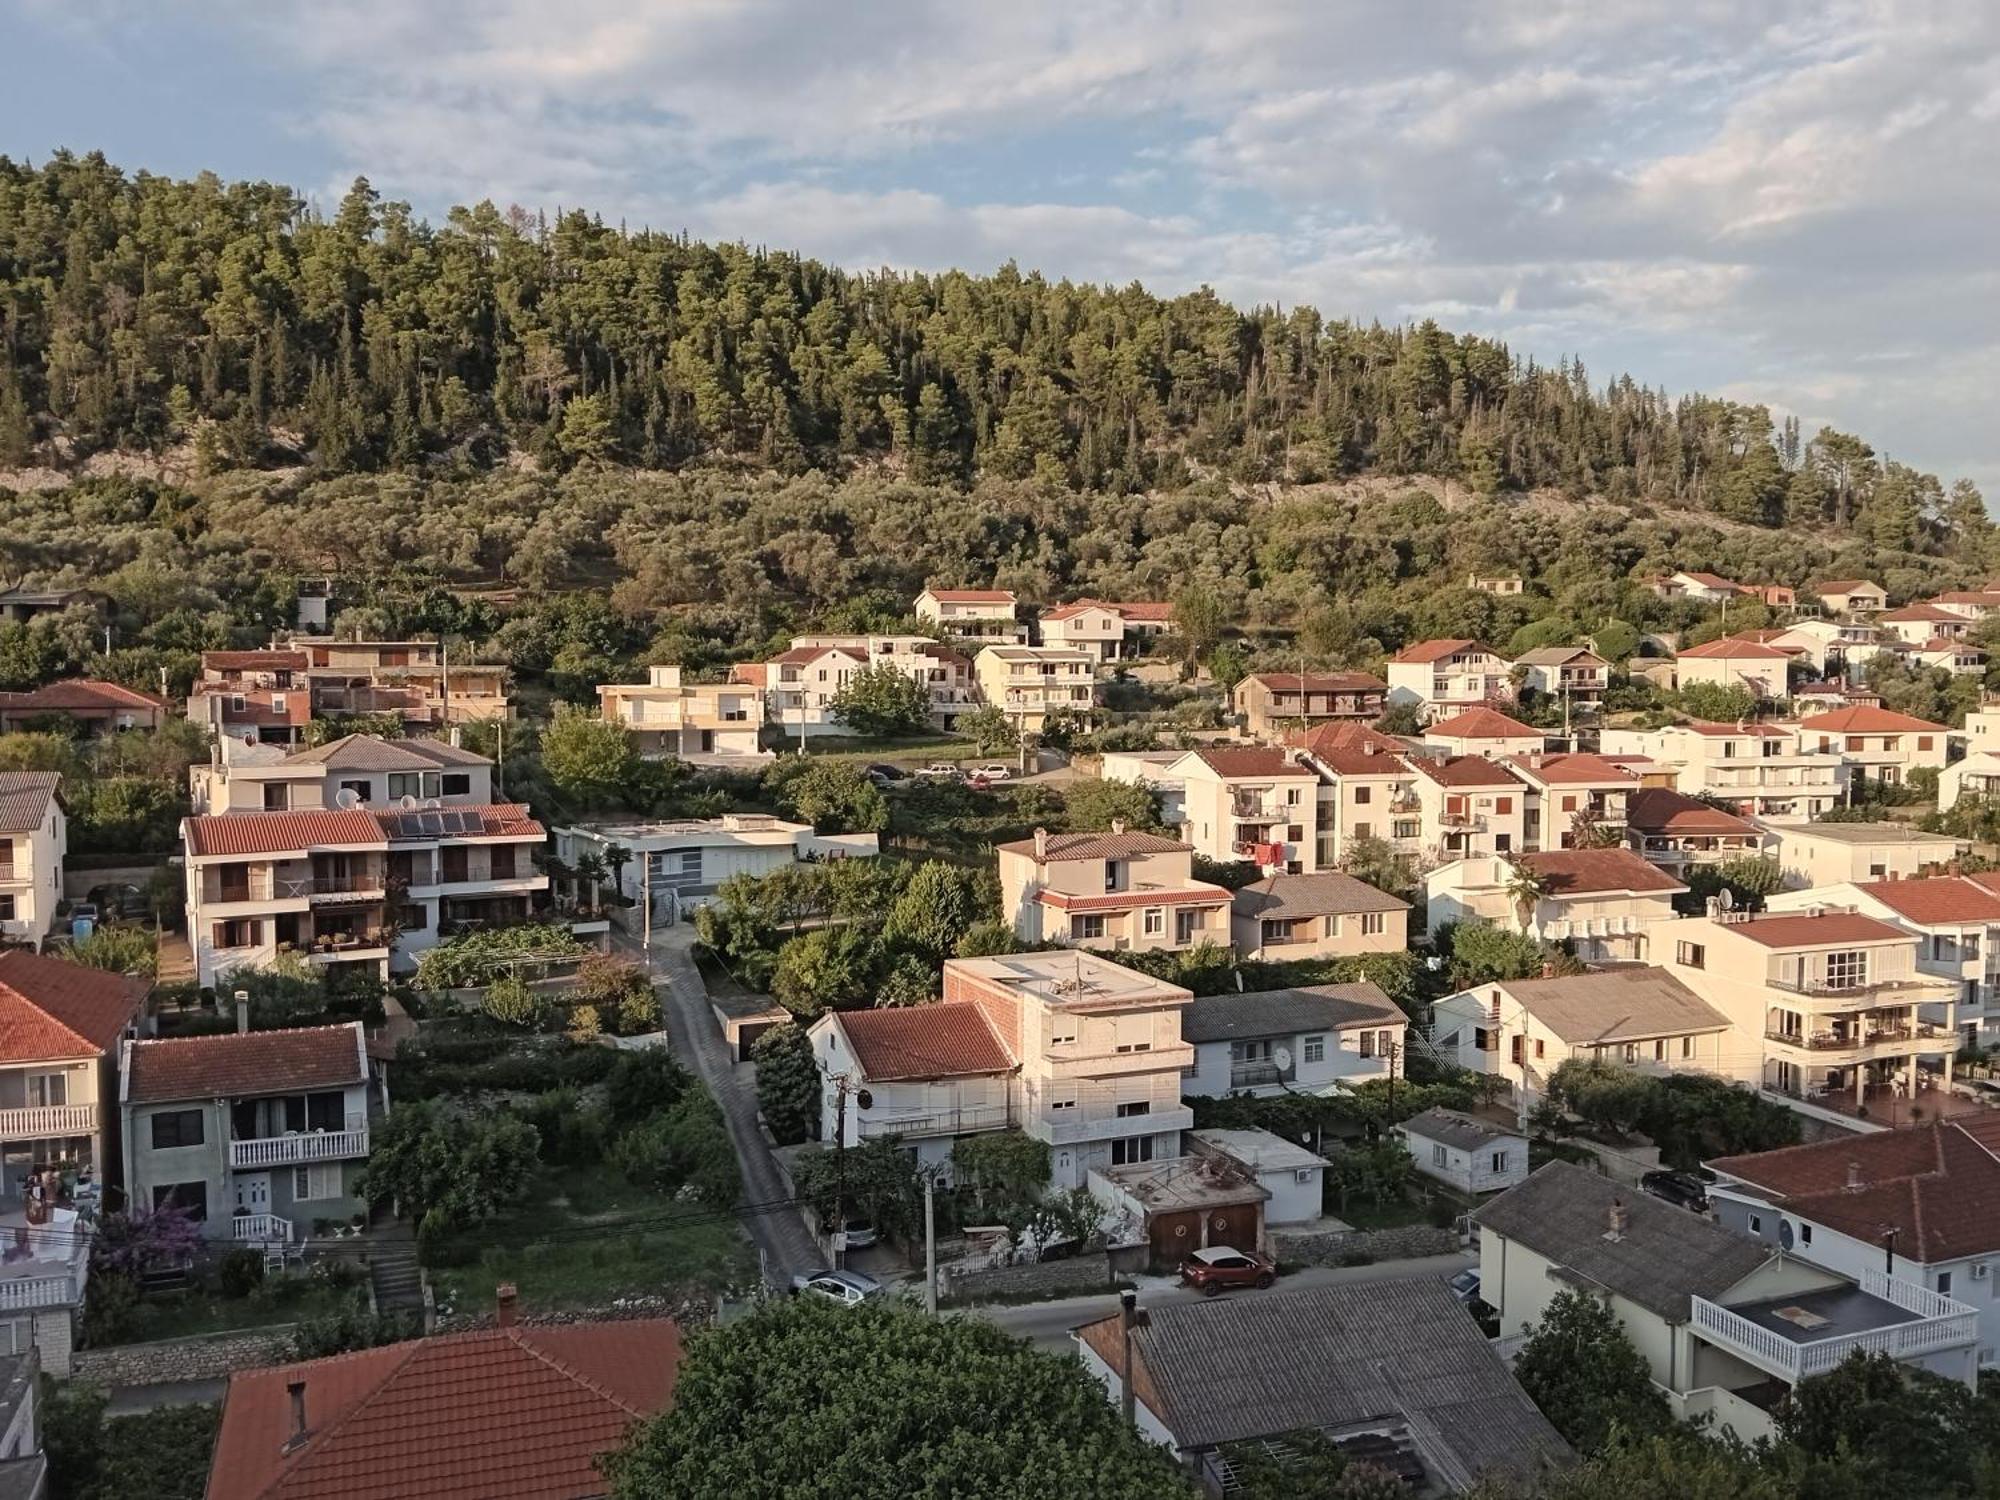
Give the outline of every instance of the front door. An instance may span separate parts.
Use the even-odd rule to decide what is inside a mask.
[[[235,1212],[238,1216],[269,1213],[271,1208],[271,1178],[268,1172],[240,1174],[235,1180]]]

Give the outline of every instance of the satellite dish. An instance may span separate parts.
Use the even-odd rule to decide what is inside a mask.
[[[423,801],[422,806],[426,809],[441,809],[444,805],[440,798],[428,798]]]
[[[254,746],[257,742],[257,737],[254,731],[243,733],[242,738],[243,743]]]
[[[1281,1070],[1289,1069],[1292,1065],[1293,1058],[1290,1048],[1281,1046],[1274,1049],[1272,1055],[1275,1065]]]
[[[352,788],[343,787],[338,791],[336,800],[339,807],[343,809],[351,809],[360,805],[363,799],[360,794]]]
[[[1793,1227],[1789,1220],[1781,1219],[1779,1229],[1779,1240],[1782,1249],[1789,1250],[1793,1247],[1794,1237]]]
[[[871,1090],[864,1088],[857,1091],[856,1098],[857,1105],[862,1111],[872,1108],[874,1101]]]
[[[1734,897],[1729,887],[1723,886],[1718,895],[1719,908],[1724,911],[1732,910],[1734,905]]]
[[[404,810],[415,810],[419,805],[418,799],[414,796],[406,794],[397,798],[397,806]]]

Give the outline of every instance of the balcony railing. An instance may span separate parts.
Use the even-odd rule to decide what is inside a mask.
[[[1014,1113],[1006,1103],[908,1114],[890,1114],[877,1117],[860,1117],[857,1121],[858,1133],[865,1138],[892,1136],[912,1137],[949,1136],[978,1131],[1007,1128],[1015,1123]]]
[[[1775,977],[1766,979],[1769,988],[1818,1000],[1847,1001],[1865,1001],[1868,996],[1906,994],[1913,1003],[1938,1003],[1950,998],[1955,986],[1952,981],[1919,973],[1862,979],[1849,983],[1831,984],[1822,979]]]
[[[1030,1125],[1030,1133],[1040,1135],[1051,1144],[1072,1144],[1087,1140],[1104,1140],[1192,1129],[1194,1124],[1193,1109],[1184,1106],[1154,1110],[1148,1114],[1129,1116],[1102,1116],[1068,1119],[1074,1110],[1045,1113]]]
[[[1914,1321],[1811,1341],[1795,1341],[1698,1296],[1691,1300],[1693,1330],[1700,1336],[1770,1374],[1792,1383],[1831,1371],[1853,1353],[1884,1353],[1901,1361],[1972,1343],[1978,1335],[1979,1314],[1975,1309],[1941,1295],[1870,1270],[1860,1277],[1862,1291],[1917,1315]]]
[[[293,1237],[293,1224],[288,1218],[267,1213],[236,1215],[232,1218],[232,1238],[239,1242],[289,1244]]]
[[[76,1303],[82,1300],[84,1258],[80,1254],[73,1268],[42,1276],[25,1276],[0,1279],[0,1311],[15,1311]]]
[[[1230,1069],[1230,1088],[1235,1089],[1244,1089],[1290,1082],[1295,1076],[1295,1068],[1289,1067],[1282,1068],[1274,1062],[1232,1062]]]
[[[91,1134],[99,1129],[99,1107],[95,1104],[65,1105],[0,1109],[0,1136],[9,1139],[26,1139]]]
[[[231,1140],[229,1144],[230,1165],[232,1169],[247,1169],[332,1161],[365,1156],[369,1153],[369,1130],[364,1125],[339,1131],[321,1131],[280,1136]]]
[[[1765,1035],[1767,1040],[1808,1051],[1851,1051],[1864,1050],[1880,1045],[1931,1039],[1955,1039],[1956,1033],[1952,1028],[1926,1023],[1919,1023],[1913,1026],[1884,1027],[1858,1035],[1827,1032],[1793,1032],[1767,1028]]]

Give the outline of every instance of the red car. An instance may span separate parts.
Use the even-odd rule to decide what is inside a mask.
[[[1193,1252],[1180,1266],[1181,1281],[1211,1297],[1232,1286],[1252,1286],[1266,1290],[1274,1284],[1276,1273],[1275,1262],[1266,1255],[1223,1247],[1211,1247]]]

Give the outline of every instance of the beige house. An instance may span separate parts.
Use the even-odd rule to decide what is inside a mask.
[[[1483,755],[1493,757],[1532,754],[1542,751],[1547,741],[1546,733],[1497,710],[1481,706],[1468,709],[1434,721],[1423,731],[1423,743],[1451,755]]]
[[[1579,957],[1592,962],[1644,962],[1650,957],[1652,931],[1675,917],[1671,898],[1687,889],[1682,883],[1625,849],[1593,849],[1529,853],[1512,860],[1492,856],[1464,859],[1434,870],[1426,878],[1428,928],[1433,935],[1444,924],[1482,921],[1520,931],[1545,942],[1569,942]],[[1538,878],[1543,889],[1524,912],[1516,885],[1522,872]]]
[[[958,716],[977,705],[971,660],[925,635],[823,635],[794,637],[789,649],[766,663],[739,665],[735,670],[739,680],[761,686],[768,717],[790,738],[852,733],[835,706],[839,693],[856,675],[871,668],[889,667],[914,680],[927,693],[930,722],[948,730]]]
[[[914,613],[947,637],[985,642],[1025,644],[1029,638],[1028,627],[1016,618],[1018,599],[1011,590],[926,588],[915,598]]]
[[[437,640],[368,640],[295,633],[281,643],[287,650],[303,654],[307,662],[303,673],[315,714],[336,715],[391,712],[399,714],[410,729],[415,730],[513,717],[505,665],[452,660],[448,646]]]
[[[1892,785],[1907,782],[1911,771],[1921,768],[1941,770],[1946,763],[1948,730],[1944,726],[1878,707],[1851,707],[1802,719],[1798,725],[1801,747],[1806,753],[1836,757],[1842,766],[1844,783],[1853,786],[1873,780]]]
[[[1589,707],[1598,704],[1609,685],[1610,663],[1586,646],[1553,645],[1532,650],[1516,659],[1516,665],[1526,668],[1525,685],[1550,697],[1566,699],[1576,706]]]
[[[626,727],[642,757],[694,760],[768,758],[771,753],[760,748],[759,737],[764,715],[763,693],[752,683],[684,684],[679,665],[649,666],[646,684],[600,684],[597,689],[603,719]]]
[[[1173,606],[1165,602],[1111,601],[1084,598],[1045,611],[1040,620],[1042,644],[1092,652],[1099,661],[1111,661],[1144,655],[1149,646],[1169,630]]]
[[[1790,655],[1778,646],[1731,638],[1726,638],[1682,650],[1676,656],[1676,678],[1681,689],[1697,683],[1746,690],[1754,700],[1781,700],[1787,696]]]
[[[66,816],[57,795],[62,781],[59,773],[40,771],[0,771],[0,936],[39,950],[54,927],[57,909],[63,898],[63,873],[67,850]]]
[[[1509,661],[1484,643],[1468,639],[1442,639],[1414,643],[1389,659],[1387,667],[1387,700],[1390,705],[1411,704],[1435,714],[1486,703],[1510,701],[1515,696]]]
[[[1770,820],[1762,825],[1772,840],[1771,854],[1780,865],[1787,886],[1796,889],[1815,888],[1857,881],[1914,878],[1945,866],[1967,846],[1947,835],[1929,833],[1900,823],[1801,822]]]
[[[1202,856],[1219,861],[1251,860],[1268,871],[1309,872],[1317,868],[1319,778],[1303,751],[1265,747],[1219,747],[1188,751],[1165,772],[1182,783],[1183,836]]]
[[[1665,597],[1688,599],[1704,603],[1718,603],[1747,592],[1743,586],[1731,580],[1712,573],[1690,570],[1675,572],[1656,584],[1656,591]]]
[[[1432,858],[1448,861],[1472,857],[1510,854],[1525,849],[1527,788],[1500,763],[1480,755],[1441,759],[1413,757],[1406,763],[1416,774],[1412,784],[1416,794],[1425,853]]]
[[[1671,788],[1643,787],[1631,793],[1627,801],[1625,836],[1627,847],[1647,860],[1683,880],[1689,867],[1760,856],[1769,837],[1755,823]]]
[[[1820,600],[1827,613],[1844,615],[1877,613],[1887,608],[1886,590],[1868,580],[1850,578],[1827,580],[1810,584],[1807,589]]]
[[[1282,728],[1332,722],[1373,720],[1383,712],[1387,687],[1381,680],[1361,672],[1321,672],[1287,673],[1272,672],[1248,675],[1232,690],[1232,710],[1244,718],[1246,731],[1253,739],[1273,739]]]
[[[1358,840],[1381,839],[1395,852],[1419,856],[1424,848],[1422,804],[1416,788],[1417,773],[1404,761],[1398,742],[1357,726],[1357,733],[1346,743],[1304,752],[1304,762],[1318,772],[1317,807],[1317,867],[1334,868],[1347,858]]]
[[[1640,788],[1640,779],[1628,768],[1591,753],[1533,753],[1508,757],[1507,766],[1528,789],[1524,844],[1530,849],[1567,849],[1576,847],[1593,830],[1607,838],[1623,836],[1629,797]]]
[[[1805,751],[1796,726],[1753,722],[1725,723],[1696,722],[1653,730],[1605,729],[1600,736],[1601,752],[1608,757],[1643,756],[1672,777],[1676,789],[1691,796],[1708,795],[1729,803],[1747,817],[1810,818],[1841,801],[1840,766],[1834,759]]]
[[[1845,617],[1837,619],[1809,619],[1798,621],[1781,631],[1757,632],[1756,637],[1763,644],[1775,647],[1808,662],[1821,674],[1857,671],[1885,649],[1882,631],[1873,623]]]
[[[1012,645],[984,647],[974,661],[974,677],[981,700],[1001,710],[1020,733],[1040,734],[1051,713],[1063,711],[1088,721],[1095,706],[1094,658],[1088,652],[1063,648]]]
[[[1255,960],[1281,960],[1359,955],[1376,952],[1402,952],[1407,946],[1408,903],[1342,872],[1325,871],[1309,874],[1271,876],[1235,891],[1231,906],[1231,943],[1240,957]]]
[[[1060,943],[1122,951],[1181,950],[1206,942],[1226,944],[1230,938],[1228,889],[1192,878],[1190,845],[1152,834],[1129,832],[1116,822],[1108,833],[1051,834],[1038,828],[1032,838],[997,846],[1003,917],[1023,941]]]

